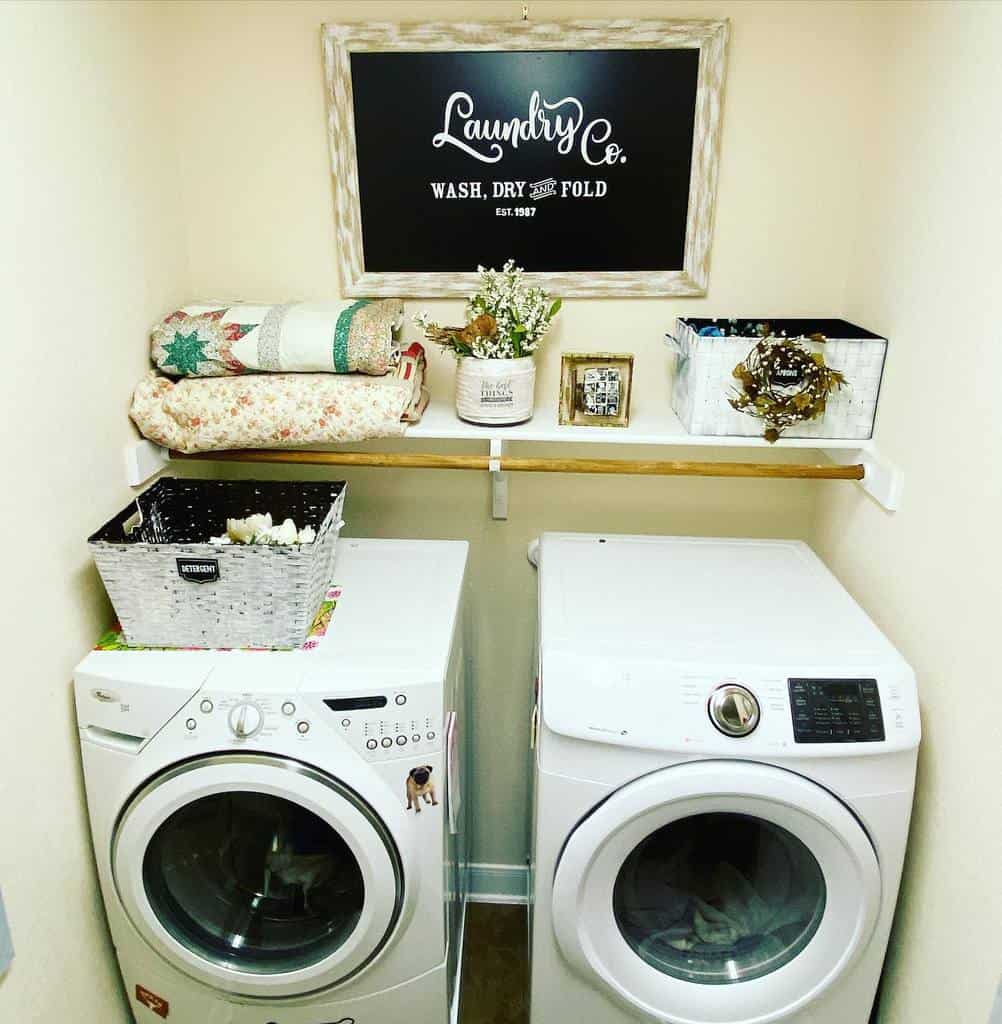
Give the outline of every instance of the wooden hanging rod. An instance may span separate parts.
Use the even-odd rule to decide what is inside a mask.
[[[862,481],[865,475],[864,465],[762,463],[563,458],[522,458],[503,456],[498,460],[501,471],[550,472],[588,474],[842,480]],[[490,470],[492,460],[486,455],[401,454],[288,450],[248,449],[242,450],[200,453],[189,455],[172,451],[170,459],[310,465],[433,469]]]

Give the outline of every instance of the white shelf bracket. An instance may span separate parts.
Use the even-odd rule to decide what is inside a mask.
[[[491,475],[492,519],[497,520],[508,520],[508,474],[501,471],[501,460],[504,449],[504,440],[495,438],[490,440],[489,461],[489,471]]]
[[[864,480],[859,481],[859,486],[887,511],[894,512],[900,508],[904,487],[904,473],[897,465],[882,456],[876,448],[870,447],[858,449],[826,449],[825,453],[831,462],[841,465],[862,464],[865,472]]]
[[[141,439],[126,445],[124,453],[126,482],[131,487],[137,487],[154,477],[166,467],[169,461],[169,450],[145,439]]]

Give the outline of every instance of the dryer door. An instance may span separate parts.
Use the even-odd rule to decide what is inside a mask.
[[[202,758],[180,765],[153,779],[130,802],[114,834],[112,856],[115,885],[122,904],[134,927],[157,953],[188,975],[219,990],[251,997],[287,996],[317,991],[345,980],[368,964],[388,941],[402,909],[403,874],[400,856],[387,829],[359,796],[328,775],[295,761],[274,756],[233,754]]]
[[[553,893],[553,923],[561,950],[580,973],[635,1011],[672,1024],[758,1024],[783,1018],[818,998],[855,960],[872,936],[881,902],[881,876],[873,846],[857,819],[829,792],[790,771],[746,762],[703,760],[656,772],[620,789],[578,825],[567,842],[556,871]]]

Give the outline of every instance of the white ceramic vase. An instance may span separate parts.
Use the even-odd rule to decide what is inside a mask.
[[[528,421],[533,415],[536,368],[533,356],[508,359],[485,359],[466,357],[459,359],[456,376],[456,411],[460,418],[471,423],[487,425],[512,425]]]

